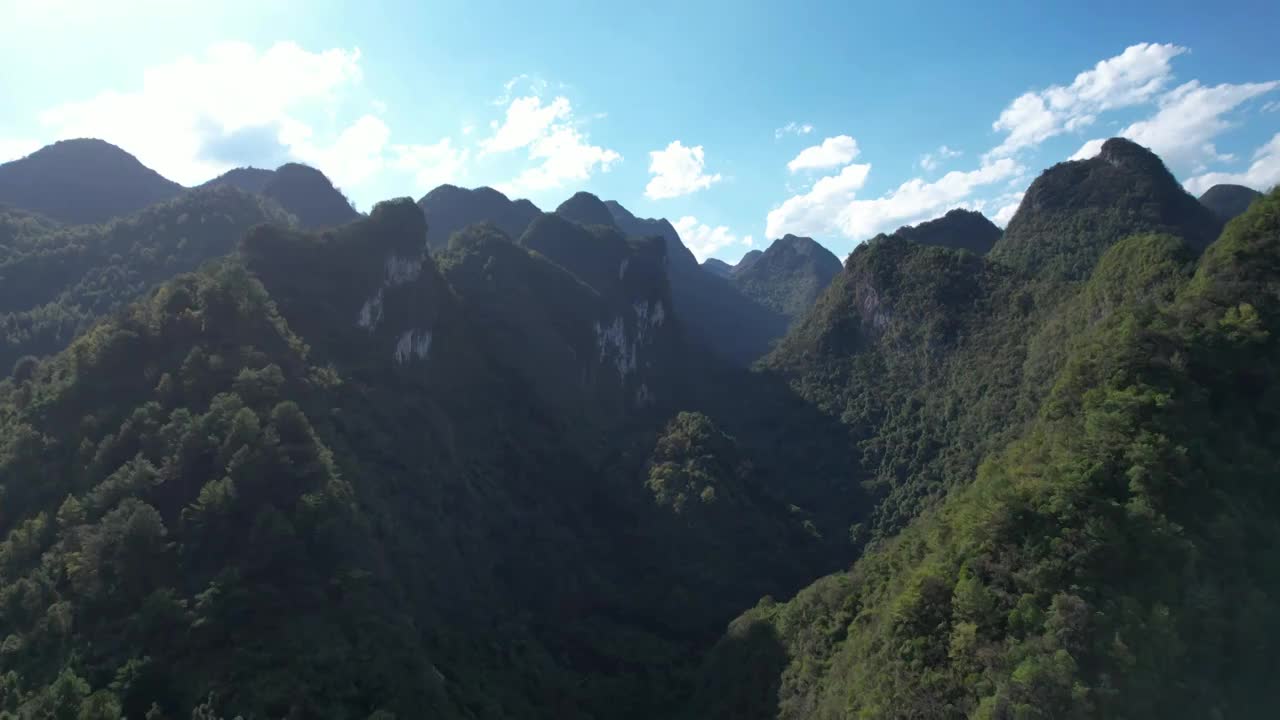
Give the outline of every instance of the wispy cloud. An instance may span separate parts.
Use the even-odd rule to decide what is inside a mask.
[[[993,130],[1006,133],[1004,140],[989,153],[994,158],[1009,156],[1018,151],[1035,146],[1056,135],[1081,129],[1093,123],[1101,112],[1147,103],[1168,85],[1172,77],[1171,59],[1187,52],[1186,48],[1170,44],[1141,43],[1129,47],[1121,54],[1098,62],[1093,69],[1079,73],[1070,85],[1054,85],[1041,90],[1024,93],[1010,103],[993,124]]]
[[[572,105],[567,97],[559,96],[546,103],[536,95],[512,99],[506,108],[504,121],[491,123],[492,134],[478,143],[482,154],[505,153],[523,149],[534,164],[518,173],[515,178],[497,185],[498,189],[510,193],[543,191],[560,188],[571,182],[586,181],[595,171],[606,172],[623,159],[618,151],[592,144],[574,116]]]
[[[779,128],[775,129],[775,139],[779,139],[786,135],[806,135],[812,132],[814,128],[811,124],[792,121]]]
[[[952,149],[945,145],[941,145],[938,149],[930,153],[924,154],[919,161],[919,166],[926,171],[933,171],[947,160],[962,156],[962,151]]]

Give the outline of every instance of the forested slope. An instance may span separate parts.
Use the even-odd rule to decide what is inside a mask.
[[[1187,263],[1192,251],[1179,239],[1151,235],[1128,238],[1109,248],[1073,302],[1088,321],[1074,327],[1050,389],[1027,427],[987,456],[970,483],[956,489],[935,509],[924,513],[899,536],[869,551],[849,573],[825,578],[786,603],[764,602],[735,622],[708,662],[696,717],[825,718],[864,717],[1268,717],[1278,700],[1267,661],[1280,641],[1280,574],[1269,560],[1280,542],[1280,498],[1275,489],[1278,371],[1280,312],[1280,194],[1273,193],[1234,221],[1196,264]]]

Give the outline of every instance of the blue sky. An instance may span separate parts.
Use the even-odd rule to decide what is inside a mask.
[[[1157,150],[1193,193],[1222,180],[1267,187],[1280,181],[1280,4],[1263,2],[1181,3],[1076,2],[1045,10],[1040,3],[885,3],[589,2],[252,2],[0,0],[1,68],[0,161],[63,137],[103,136],[180,183],[194,184],[236,165],[272,166],[293,158],[319,166],[364,210],[385,197],[420,196],[440,182],[494,186],[550,209],[580,188],[621,202],[639,215],[669,217],[696,253],[731,260],[785,232],[812,235],[840,255],[873,234],[965,205],[1004,222],[1036,173],[1058,161],[1089,154],[1100,138],[1123,133]]]

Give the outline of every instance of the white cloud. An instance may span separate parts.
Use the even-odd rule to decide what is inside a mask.
[[[1129,125],[1118,134],[1151,149],[1170,165],[1185,168],[1202,168],[1206,162],[1231,160],[1229,156],[1220,154],[1211,140],[1230,127],[1230,123],[1224,116],[1245,102],[1280,87],[1280,82],[1251,83],[1204,86],[1194,79],[1159,97],[1157,112],[1149,118]],[[1087,142],[1072,158],[1091,157],[1101,148],[1102,139]]]
[[[808,193],[791,197],[768,215],[766,235],[776,238],[787,232],[815,237],[838,235],[858,242],[901,225],[926,220],[962,203],[976,188],[1007,180],[1023,170],[1012,158],[1002,158],[969,172],[952,171],[932,183],[915,177],[880,198],[860,200],[855,196],[865,183],[871,165],[848,164],[839,174],[820,179]]]
[[[997,183],[1021,172],[1021,168],[1011,158],[1004,158],[968,172],[952,171],[933,182],[925,182],[919,178],[909,180],[883,197],[870,200],[855,200],[843,209],[838,218],[838,224],[845,237],[856,240],[866,239],[880,232],[891,230],[903,224],[910,224],[935,217],[958,204],[979,187]]]
[[[29,154],[40,148],[41,144],[37,141],[20,139],[4,139],[0,138],[0,163],[6,162],[24,157]]]
[[[340,133],[331,144],[316,144],[312,142],[310,128],[299,124],[288,123],[281,131],[280,137],[284,139],[294,158],[320,169],[339,187],[348,187],[358,185],[381,170],[384,165],[384,151],[390,137],[390,129],[382,120],[372,115],[364,115]]]
[[[1261,108],[1261,112],[1266,113],[1280,111],[1280,100],[1272,100],[1264,104]]]
[[[494,99],[491,104],[500,107],[509,105],[512,99],[516,94],[518,89],[525,88],[530,95],[539,96],[544,94],[548,86],[547,81],[541,77],[525,73],[510,78],[503,86],[503,92],[499,97]]]
[[[523,171],[516,179],[506,185],[509,189],[547,190],[561,187],[568,181],[585,181],[597,165],[602,172],[608,172],[613,164],[621,160],[621,155],[613,150],[589,144],[579,131],[569,126],[559,126],[548,135],[535,141],[530,148],[530,158],[543,161],[540,165]]]
[[[1087,141],[1072,155],[1067,159],[1072,160],[1083,160],[1092,158],[1096,156],[1100,153],[1102,146],[1105,142],[1105,139],[1099,138]]]
[[[993,125],[994,130],[1008,132],[1004,140],[989,153],[992,158],[1004,157],[1065,132],[1078,130],[1092,123],[1100,112],[1146,103],[1163,89],[1172,76],[1170,62],[1173,58],[1186,52],[1186,48],[1170,44],[1143,43],[1131,46],[1119,55],[1099,62],[1093,69],[1080,73],[1069,86],[1052,86],[1043,90],[1024,93],[1007,106]]]
[[[292,159],[318,168],[343,190],[364,187],[367,193],[380,192],[377,180],[388,172],[402,172],[421,188],[461,176],[471,154],[446,137],[433,144],[392,143],[392,131],[381,117],[389,109],[381,100],[361,94],[362,73],[360,49],[332,49],[313,52],[287,41],[260,50],[244,42],[229,42],[143,70],[140,84],[131,88],[105,90],[89,98],[57,105],[39,115],[48,140],[72,137],[96,137],[115,143],[160,173],[183,184],[195,185],[238,165],[272,167]],[[355,106],[373,109],[348,123],[344,121],[342,111]],[[0,153],[10,144],[0,139]]]
[[[766,226],[766,236],[772,238],[780,237],[788,232],[803,236],[819,237],[840,234],[836,219],[842,209],[854,201],[856,194],[865,184],[871,166],[867,164],[849,164],[837,174],[819,179],[807,193],[794,195],[768,214]]]
[[[680,218],[673,224],[682,241],[693,253],[700,263],[718,251],[732,246],[751,247],[755,242],[750,235],[740,237],[733,234],[727,227],[722,225],[713,227],[699,222],[695,216],[685,216]]]
[[[775,139],[779,139],[785,135],[789,134],[798,135],[806,135],[812,132],[814,128],[810,123],[799,123],[792,121],[783,126],[775,130]]]
[[[417,191],[427,191],[442,184],[455,183],[464,175],[464,169],[470,154],[470,150],[453,146],[451,138],[446,137],[436,143],[428,145],[393,145],[391,149],[395,156],[394,165],[397,169],[412,172]]]
[[[543,191],[559,188],[569,182],[583,182],[597,169],[605,173],[623,157],[614,150],[590,144],[586,135],[579,130],[570,101],[561,95],[545,105],[540,97],[530,96],[513,99],[507,109],[504,122],[491,124],[494,134],[480,142],[481,154],[507,152],[527,147],[529,159],[538,163],[520,172],[514,179],[496,185],[497,189],[508,194]]]
[[[494,135],[479,142],[483,153],[499,153],[526,147],[549,134],[553,125],[570,117],[573,112],[568,98],[558,97],[544,107],[541,98],[532,96],[514,99],[507,107],[505,121],[496,125]]]
[[[997,199],[1001,205],[991,219],[997,225],[1001,227],[1005,227],[1015,214],[1025,193],[1023,192],[1017,192],[1008,194]]]
[[[793,173],[803,170],[820,169],[835,167],[847,164],[857,157],[859,150],[855,139],[847,135],[840,135],[835,137],[827,138],[820,144],[806,148],[787,164],[787,168]]]
[[[721,174],[706,174],[705,169],[705,155],[703,146],[687,147],[677,140],[672,142],[663,150],[651,151],[649,172],[653,175],[645,189],[645,196],[651,199],[667,199],[689,194],[709,187],[721,179]]]
[[[957,157],[963,154],[962,151],[950,149],[947,145],[942,145],[938,149],[931,153],[927,153],[922,156],[919,161],[920,167],[927,171],[934,171],[943,161]]]
[[[1184,184],[1188,191],[1198,196],[1215,184],[1240,184],[1265,192],[1280,183],[1280,133],[1276,133],[1271,140],[1254,152],[1252,165],[1243,173],[1210,172],[1190,178]]]
[[[291,42],[280,42],[261,52],[245,42],[230,42],[213,45],[201,55],[189,56],[144,70],[141,86],[130,90],[106,90],[86,100],[61,104],[42,113],[39,120],[53,138],[97,137],[121,146],[164,175],[185,184],[199,183],[233,166],[264,158],[278,162],[296,156],[283,136],[286,126],[292,127],[292,137],[312,138],[312,131],[300,119],[309,111],[335,108],[340,93],[361,82],[360,50],[337,49],[312,53]],[[368,133],[368,123],[352,132]],[[321,167],[327,174],[337,167]],[[334,157],[343,157],[343,151],[334,151]]]

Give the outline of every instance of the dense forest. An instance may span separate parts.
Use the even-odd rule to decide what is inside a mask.
[[[787,235],[734,265],[699,264],[667,220],[638,218],[618,203],[579,192],[550,213],[490,189],[446,186],[358,213],[320,171],[300,165],[236,169],[193,190],[176,186],[100,140],[63,142],[0,168],[0,466],[0,718],[469,718],[1271,718],[1280,696],[1267,658],[1280,650],[1280,489],[1280,193],[1230,188],[1191,198],[1149,149],[1113,138],[1095,158],[1057,164],[1036,179],[1004,232],[980,214],[961,210],[861,242],[843,263],[811,239]]]

